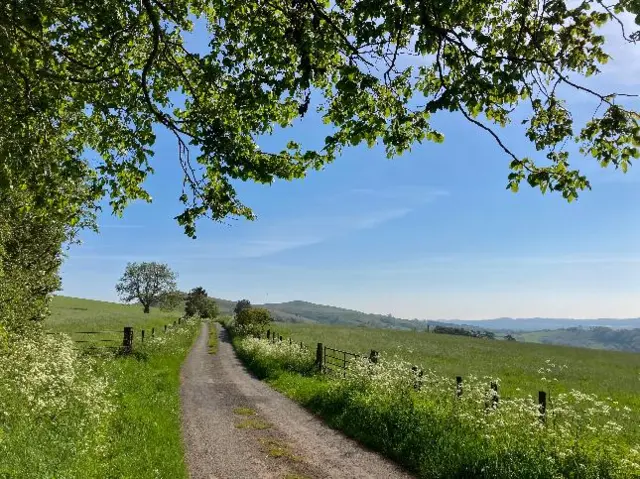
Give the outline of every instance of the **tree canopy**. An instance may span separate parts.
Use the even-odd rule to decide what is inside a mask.
[[[116,285],[116,290],[122,300],[126,302],[138,301],[143,307],[145,313],[149,313],[151,305],[158,304],[159,300],[167,294],[176,290],[176,280],[177,274],[170,269],[168,265],[154,262],[144,262],[140,263],[128,263],[125,270],[124,274]]]
[[[570,3],[560,0],[470,0],[457,2],[370,0],[106,0],[97,3],[77,0],[17,0],[0,6],[0,98],[4,107],[0,122],[0,188],[28,188],[37,204],[52,210],[65,210],[71,224],[82,219],[82,205],[94,208],[105,195],[117,214],[133,199],[150,199],[142,184],[153,169],[154,126],[161,125],[174,135],[178,146],[176,155],[183,172],[183,212],[176,217],[188,235],[194,235],[196,219],[206,216],[218,221],[230,216],[253,218],[253,212],[236,196],[233,180],[251,180],[262,183],[303,177],[309,169],[320,169],[350,145],[382,143],[390,157],[403,153],[418,141],[442,142],[445,137],[430,124],[435,112],[455,111],[490,135],[511,160],[507,186],[516,191],[523,180],[544,191],[558,191],[570,201],[589,185],[588,179],[571,165],[566,144],[573,142],[602,165],[626,169],[639,154],[640,132],[638,113],[626,107],[615,92],[593,90],[580,82],[583,77],[594,75],[609,58],[600,28],[609,21],[620,25],[620,37],[632,42],[639,34],[625,31],[618,15],[640,12],[637,0],[624,0],[610,4],[597,0]],[[332,129],[318,149],[308,151],[293,138],[277,152],[260,148],[258,138],[305,116],[312,107]],[[516,122],[538,153],[533,158],[516,155],[502,140],[497,128]],[[587,122],[577,122],[562,96],[571,88],[592,96],[600,105]],[[196,24],[205,25],[209,42],[206,51],[190,50],[185,38]]]
[[[218,314],[218,306],[214,299],[210,298],[203,287],[195,287],[187,294],[185,304],[185,315],[189,317],[193,316],[197,314],[202,318],[215,318]]]

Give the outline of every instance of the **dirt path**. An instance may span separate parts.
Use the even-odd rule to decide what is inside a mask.
[[[225,330],[218,328],[219,345],[217,355],[208,354],[208,325],[204,324],[200,335],[183,366],[181,391],[184,435],[188,468],[193,479],[213,479],[276,478],[280,479],[325,478],[411,478],[393,464],[326,426],[314,416],[249,374],[236,357]]]

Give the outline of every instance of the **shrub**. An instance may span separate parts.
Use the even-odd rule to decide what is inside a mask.
[[[242,309],[237,315],[236,313],[234,328],[234,334],[243,335],[253,335],[255,336],[263,334],[268,325],[271,323],[271,314],[266,308],[255,308],[254,307]]]

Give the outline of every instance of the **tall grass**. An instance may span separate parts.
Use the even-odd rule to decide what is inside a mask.
[[[354,363],[346,376],[320,376],[312,374],[313,355],[307,349],[251,338],[235,338],[234,343],[240,355],[254,371],[278,389],[321,415],[332,425],[403,464],[423,478],[462,477],[495,478],[540,478],[563,477],[598,478],[631,478],[640,476],[640,451],[632,436],[625,436],[625,425],[629,422],[630,408],[621,406],[613,401],[575,390],[555,394],[543,422],[536,399],[529,395],[511,398],[503,397],[496,403],[489,383],[500,378],[466,376],[462,397],[456,397],[454,379],[435,370],[427,370],[421,378],[415,375],[410,364],[398,357],[381,356],[375,365],[364,359]],[[537,367],[546,380],[552,380],[557,367],[550,360]]]
[[[137,341],[132,355],[126,356],[105,351],[97,356],[77,349],[69,337],[63,334],[47,335],[35,328],[30,335],[19,337],[0,336],[0,478],[186,478],[180,428],[179,377],[180,366],[198,331],[198,324],[189,321],[142,343]],[[127,319],[118,305],[111,305],[107,320],[97,324],[99,329],[110,329]],[[102,309],[102,303],[88,301],[83,304],[85,316]],[[86,326],[78,319],[66,322],[69,327]]]

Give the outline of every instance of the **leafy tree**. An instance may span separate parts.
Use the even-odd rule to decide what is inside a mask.
[[[159,295],[157,302],[151,306],[158,306],[161,310],[166,311],[173,311],[179,309],[181,305],[185,301],[187,294],[183,292],[179,291],[169,291]]]
[[[0,122],[0,188],[29,189],[36,202],[53,208],[83,204],[93,205],[105,195],[117,214],[133,199],[151,200],[142,184],[152,171],[151,148],[155,141],[154,127],[161,125],[173,134],[178,145],[177,158],[183,170],[183,212],[176,217],[189,235],[194,235],[196,219],[207,216],[219,221],[228,216],[255,217],[236,195],[234,180],[265,182],[302,177],[334,160],[346,146],[382,143],[389,157],[401,154],[418,141],[443,141],[442,133],[434,129],[430,119],[440,111],[455,112],[488,133],[511,160],[507,186],[515,191],[523,181],[544,191],[557,191],[570,201],[589,185],[589,180],[569,163],[572,142],[602,165],[626,170],[639,153],[640,133],[638,113],[628,107],[621,95],[584,86],[580,78],[595,75],[609,58],[600,29],[607,21],[621,24],[619,14],[640,12],[637,0],[612,1],[588,0],[573,4],[563,1],[487,0],[459,2],[368,0],[292,0],[288,2],[247,0],[104,0],[100,2],[38,0],[4,2],[0,8],[0,100],[4,107]],[[287,129],[312,108],[332,127],[317,150],[305,150],[293,139],[279,150],[267,151],[256,140],[279,126]],[[514,122],[538,152],[531,158],[514,153],[495,130]],[[599,106],[587,122],[578,122],[563,99],[574,89],[592,97]],[[209,36],[208,51],[190,51],[184,37],[194,26],[194,19],[206,25]],[[620,29],[620,36],[630,41],[640,36]],[[97,158],[89,163],[86,151],[96,152]],[[72,186],[86,185],[80,197]]]
[[[211,298],[209,298],[205,289],[201,287],[196,287],[189,292],[186,299],[185,308],[185,314],[188,316],[193,316],[197,314],[203,318],[215,318],[218,314],[218,307],[216,302]]]
[[[251,308],[251,304],[249,300],[245,299],[241,299],[243,300],[238,301],[235,306],[234,309],[234,313],[237,317],[243,310]]]
[[[202,308],[200,311],[200,317],[207,319],[212,319],[216,318],[219,314],[219,310],[218,306],[216,302],[213,298],[206,298],[206,300],[202,306]]]
[[[235,322],[235,326],[238,333],[243,334],[262,334],[271,321],[271,314],[266,308],[259,308],[249,307],[243,309],[236,315]]]
[[[154,262],[144,262],[140,263],[128,263],[125,270],[124,274],[116,285],[116,290],[122,300],[126,302],[137,301],[144,307],[144,313],[149,313],[151,305],[157,302],[160,297],[176,289],[176,282],[177,274],[170,269],[168,265]]]
[[[33,205],[29,192],[0,189],[0,337],[4,329],[18,334],[33,324],[43,319],[48,312],[48,304],[52,293],[60,288],[60,280],[58,270],[62,260],[62,244],[70,239],[70,234],[63,218],[57,217],[54,211],[48,214]]]

